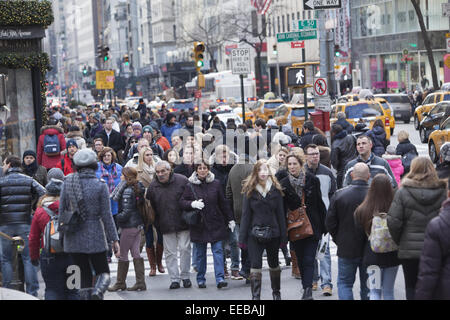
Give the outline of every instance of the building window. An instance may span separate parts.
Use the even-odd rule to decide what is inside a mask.
[[[282,29],[284,33],[285,31],[285,20],[283,15],[282,17]]]
[[[286,15],[286,19],[287,31],[290,32],[290,24],[289,19],[289,15],[290,14]]]
[[[279,34],[281,31],[280,22],[280,18],[278,15],[277,20],[277,28]]]

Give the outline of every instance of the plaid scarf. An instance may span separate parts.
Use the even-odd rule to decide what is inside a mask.
[[[106,181],[108,186],[109,192],[111,194],[115,187],[115,179],[118,177],[117,170],[115,163],[111,164],[112,165],[107,165],[102,162],[101,163],[101,178],[105,180]],[[107,170],[110,169],[109,171]]]
[[[299,175],[297,178],[293,176],[293,175],[289,173],[288,178],[289,176],[289,180],[297,195],[301,198],[302,198],[302,193],[305,186],[305,182],[306,176],[304,171],[302,170],[301,170]]]

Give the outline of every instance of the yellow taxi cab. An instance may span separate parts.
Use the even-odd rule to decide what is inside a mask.
[[[436,104],[442,101],[450,101],[450,91],[437,91],[427,95],[425,99],[423,100],[422,105],[417,107],[414,112],[414,126],[416,130],[419,130],[421,121],[422,121],[424,117],[423,113],[428,113]]]
[[[386,112],[378,101],[369,99],[371,100],[362,100],[344,103],[338,103],[332,106],[330,114],[330,125],[334,124],[337,120],[337,112],[344,112],[346,115],[346,120],[354,126],[358,123],[365,123],[371,130],[376,119],[382,120],[385,126],[386,135],[386,139],[390,140],[390,119]]]
[[[277,125],[281,127],[282,126],[288,124],[291,128],[292,132],[300,134],[305,120],[305,110],[303,104],[284,104],[279,106],[275,112],[273,118],[277,121]],[[313,103],[309,103],[308,106],[308,113],[315,112],[315,107]]]
[[[233,108],[233,112],[237,115],[242,119],[243,119],[242,112],[242,103],[234,103],[231,107]],[[254,124],[255,118],[254,114],[250,109],[246,104],[245,109],[245,120],[246,120],[250,119]]]
[[[276,110],[279,106],[285,103],[282,99],[260,99],[256,104],[255,108],[253,110],[254,118],[257,119],[259,118],[268,121],[270,116],[272,116],[273,117]]]
[[[338,98],[338,103],[343,103],[355,101],[359,101],[359,94],[353,93],[349,94],[343,95],[342,96]]]
[[[390,126],[390,135],[393,135],[395,127],[395,120],[393,108],[390,105],[386,99],[379,97],[375,97],[375,100],[380,103],[385,112],[389,118]]]
[[[450,141],[450,117],[449,117],[439,125],[439,129],[432,132],[429,137],[428,142],[428,149],[430,158],[434,162],[438,162],[439,158],[440,150],[443,144]]]

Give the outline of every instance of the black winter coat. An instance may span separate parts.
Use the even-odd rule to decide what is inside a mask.
[[[349,134],[350,134],[355,130],[354,126],[345,119],[340,119],[336,121],[335,124],[340,124],[343,129],[344,130]]]
[[[135,193],[133,187],[126,185],[119,198],[114,200],[118,201],[119,210],[116,216],[116,220],[120,228],[136,228],[139,226],[144,224],[143,220],[138,208],[138,199],[143,200],[145,189],[142,183],[138,182],[138,187],[140,190],[140,192],[137,196]]]
[[[187,165],[183,163],[174,168],[174,173],[180,174],[188,178],[192,175],[194,171],[194,167],[192,166]]]
[[[3,177],[0,178],[0,225],[21,224],[31,224],[32,201],[41,197],[46,193],[46,189],[42,186],[34,179],[22,173],[21,168],[10,168]]]
[[[412,151],[417,154],[418,154],[417,150],[414,144],[413,144],[407,139],[398,144],[396,148],[396,154],[399,155],[403,156],[409,152]]]
[[[254,226],[271,226],[271,238],[280,238],[280,243],[287,243],[288,241],[287,237],[286,220],[282,194],[272,185],[265,198],[256,190],[248,197],[244,194],[243,209],[240,226],[239,243],[248,244],[248,239]]]
[[[388,144],[388,140],[386,138],[386,132],[383,127],[377,126],[370,130],[365,134],[372,138],[373,143],[372,152],[377,156],[381,157],[385,152],[386,148]]]
[[[440,215],[432,219],[428,225],[426,230],[424,244],[420,260],[418,280],[416,285],[415,300],[450,300],[450,210],[450,200],[447,199],[443,204]]]
[[[109,140],[105,129],[104,129],[93,138],[101,138],[105,147],[111,147],[116,153],[117,154],[119,150],[123,150],[125,147],[123,139],[120,133],[114,130],[112,130],[109,136]]]
[[[194,197],[190,187],[186,185],[183,193],[179,201],[179,205],[182,210],[190,211],[192,208],[191,203],[195,200],[203,199],[205,206],[201,211],[203,222],[200,226],[190,227],[190,233],[191,241],[198,243],[212,243],[228,239],[228,222],[234,219],[232,210],[229,202],[225,197],[222,187],[219,181],[213,177],[215,175],[210,172],[204,182],[199,180],[195,171],[187,183],[191,183],[197,197]]]
[[[219,180],[220,183],[222,187],[224,193],[224,195],[226,191],[226,187],[228,180],[228,176],[234,164],[225,165],[225,166],[217,164],[214,164],[211,168],[211,172],[215,175],[215,179]]]
[[[320,180],[315,176],[308,172],[306,172],[306,178],[304,190],[305,194],[305,200],[306,212],[311,223],[314,234],[313,238],[317,240],[321,239],[322,235],[326,233],[325,223],[326,209],[325,204],[323,203],[320,186]],[[285,217],[288,210],[295,210],[301,206],[301,199],[295,191],[291,184],[288,176],[279,181],[283,189],[284,199]]]
[[[348,135],[346,131],[342,131],[335,136],[331,146],[331,152],[330,157],[332,166],[337,170],[337,174],[341,182],[343,178],[344,174],[345,165],[350,161],[356,158],[358,154],[356,148],[356,141],[352,135]]]
[[[330,204],[326,218],[326,227],[337,247],[337,256],[343,258],[351,259],[363,257],[363,254],[367,239],[364,233],[357,229],[354,219],[354,213],[356,209],[363,201],[368,191],[369,187],[367,182],[360,180],[353,180],[349,186],[337,191],[331,199]]]
[[[164,234],[188,230],[188,227],[182,218],[182,210],[177,202],[181,198],[188,180],[187,178],[179,174],[173,173],[169,179],[168,183],[163,184],[159,182],[157,177],[154,179],[147,190],[146,197],[150,201],[155,213],[155,226]]]

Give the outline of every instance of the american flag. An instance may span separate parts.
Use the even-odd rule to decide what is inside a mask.
[[[271,4],[272,0],[251,0],[251,5],[255,7],[257,10],[258,14],[265,14],[268,10]]]

